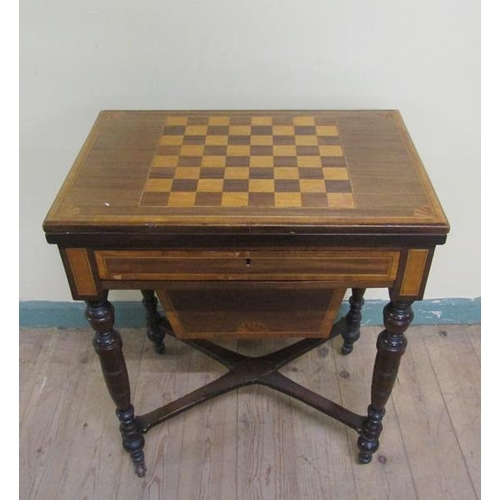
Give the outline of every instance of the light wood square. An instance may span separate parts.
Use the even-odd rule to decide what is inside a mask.
[[[223,192],[222,195],[221,205],[224,206],[229,207],[248,206],[248,193],[240,192]]]
[[[170,192],[172,185],[172,179],[148,179],[145,188],[145,192]]]
[[[323,169],[323,175],[325,179],[330,180],[348,180],[348,173],[346,168],[342,167],[326,167],[324,168]]]
[[[168,206],[181,207],[190,207],[194,206],[195,202],[196,192],[171,192],[169,195]]]
[[[297,152],[296,151],[296,147],[292,145],[274,145],[273,148],[273,155],[276,156],[296,156]]]
[[[272,117],[270,116],[253,116],[251,119],[251,125],[263,126],[264,125],[272,125]]]
[[[301,193],[288,193],[284,192],[282,193],[275,193],[275,207],[298,207],[302,206]]]
[[[200,175],[200,168],[198,167],[177,167],[174,173],[174,177],[177,179],[198,179]]]
[[[278,136],[292,136],[296,133],[293,126],[280,125],[276,125],[274,126],[273,127],[273,135]]]
[[[325,181],[317,179],[302,179],[298,182],[300,182],[300,189],[302,193],[325,193],[326,191]]]
[[[215,192],[219,193],[223,191],[223,179],[201,179],[198,181],[197,190],[199,192]]]
[[[230,121],[230,117],[228,116],[210,116],[209,119],[209,125],[221,126],[225,126],[229,125]]]
[[[318,156],[298,156],[297,159],[297,163],[299,167],[321,167],[321,158]]]
[[[251,127],[249,126],[233,125],[229,126],[229,135],[240,136],[249,136],[251,133]]]
[[[182,145],[180,151],[180,156],[202,156],[204,151],[204,146],[202,145]]]
[[[316,126],[316,134],[319,136],[338,136],[338,129],[337,127],[332,125],[333,126]]]
[[[224,170],[224,178],[227,179],[249,179],[249,168],[247,167],[226,167]]]
[[[205,139],[205,144],[208,145],[219,145],[224,146],[228,144],[228,136],[224,135],[207,135]]]
[[[190,125],[185,127],[185,135],[192,136],[205,136],[207,133],[207,126],[203,125]]]
[[[328,193],[327,196],[328,202],[328,206],[334,208],[355,208],[354,196],[350,193]]]
[[[271,156],[251,156],[250,159],[250,167],[272,167],[274,162],[273,157]]]
[[[335,145],[331,146],[319,146],[320,155],[323,156],[341,157],[343,154],[342,147],[339,145]]]
[[[251,145],[256,146],[272,146],[273,144],[273,137],[271,136],[267,136],[263,135],[261,136],[252,136],[250,137],[250,141]]]
[[[178,146],[182,145],[183,140],[184,136],[180,135],[165,135],[167,136],[162,136],[160,140],[160,145],[165,146]]]
[[[315,121],[314,117],[306,116],[298,116],[293,118],[293,121],[294,125],[299,126],[313,126],[315,125]]]
[[[159,155],[154,157],[152,164],[153,167],[176,167],[178,160],[178,156],[167,156]]]
[[[226,162],[226,157],[224,156],[205,156],[202,158],[202,162],[201,166],[204,167],[224,167]]]
[[[250,146],[248,145],[229,145],[227,148],[227,156],[249,156],[250,154]]]
[[[312,135],[297,135],[295,138],[295,144],[298,146],[317,146],[318,144],[318,140],[316,136]]]
[[[171,126],[182,126],[186,125],[188,121],[188,117],[186,116],[168,116],[166,121],[166,125]]]
[[[274,180],[270,179],[249,179],[249,192],[274,192],[275,188],[274,187]]]
[[[275,180],[276,179],[293,179],[295,180],[299,178],[299,172],[297,167],[276,167],[274,171]]]

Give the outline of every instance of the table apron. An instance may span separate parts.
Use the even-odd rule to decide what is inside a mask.
[[[433,249],[423,248],[379,249],[299,250],[167,250],[59,248],[66,269],[73,297],[86,300],[99,295],[107,289],[157,289],[170,282],[203,282],[214,281],[235,282],[320,282],[337,287],[391,288],[396,295],[416,299],[421,298],[432,259]]]

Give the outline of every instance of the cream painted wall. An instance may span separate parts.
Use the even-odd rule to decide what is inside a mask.
[[[423,0],[418,2],[355,0],[341,2],[336,0],[281,1],[271,0],[233,1],[106,0],[54,1],[23,0],[20,5],[20,98],[20,300],[71,300],[56,247],[46,244],[40,224],[100,109],[279,109],[324,109],[395,108],[401,111],[451,223],[452,231],[446,245],[437,249],[426,298],[475,297],[480,293],[480,3],[445,0]],[[371,291],[369,298],[386,298],[386,291]],[[114,294],[115,299],[137,297],[126,292]]]

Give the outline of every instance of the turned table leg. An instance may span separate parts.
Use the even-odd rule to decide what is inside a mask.
[[[363,298],[366,288],[352,288],[352,295],[349,300],[350,310],[346,316],[347,328],[343,333],[342,331],[343,344],[341,350],[342,354],[346,355],[352,352],[354,343],[360,338],[360,327],[362,316],[361,312],[364,302]]]
[[[384,323],[385,329],[379,334],[377,342],[377,354],[374,367],[371,392],[371,403],[368,408],[368,415],[363,425],[358,442],[360,463],[369,463],[379,446],[379,437],[382,431],[382,422],[385,412],[385,406],[389,398],[397,376],[401,358],[405,350],[407,342],[404,334],[413,319],[413,313],[411,307],[412,301],[393,300],[384,308]]]
[[[155,292],[152,290],[141,290],[143,297],[142,303],[146,310],[147,334],[148,339],[153,343],[155,351],[160,354],[165,353],[165,349],[164,339],[166,334],[165,321],[158,311],[158,300],[155,296]]]
[[[116,413],[119,420],[124,449],[130,454],[136,474],[140,477],[144,476],[145,472],[143,448],[144,444],[144,437],[140,432],[134,414],[134,408],[131,403],[130,386],[126,365],[122,350],[122,338],[114,328],[114,309],[110,302],[105,298],[97,301],[87,301],[86,317],[95,332],[93,343],[95,350],[99,356],[103,374],[109,392],[117,408]]]

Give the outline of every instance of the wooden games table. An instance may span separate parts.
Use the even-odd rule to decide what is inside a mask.
[[[86,316],[95,332],[94,344],[108,389],[115,404],[125,450],[130,454],[138,476],[145,475],[144,434],[151,427],[213,397],[249,384],[262,384],[294,397],[353,428],[358,433],[359,461],[367,464],[378,447],[384,413],[407,342],[404,334],[413,319],[412,302],[422,299],[435,247],[444,243],[450,227],[398,111],[107,111],[101,112],[44,222],[47,241],[58,245],[73,298],[87,302]],[[158,353],[164,352],[164,337],[168,333],[217,360],[229,369],[222,377],[148,414],[135,415],[120,334],[114,329],[114,310],[107,297],[110,289],[141,289],[148,325],[147,333]],[[359,334],[365,288],[388,288],[390,300],[382,313],[385,327],[378,337],[370,402],[366,415],[358,415],[296,383],[278,372],[283,365],[338,335],[343,337],[342,354],[350,354]],[[297,342],[273,353],[251,358],[216,344],[218,338],[247,338],[298,337]],[[350,309],[344,319],[336,320],[338,310],[348,288]],[[159,297],[165,314],[157,309]]]

